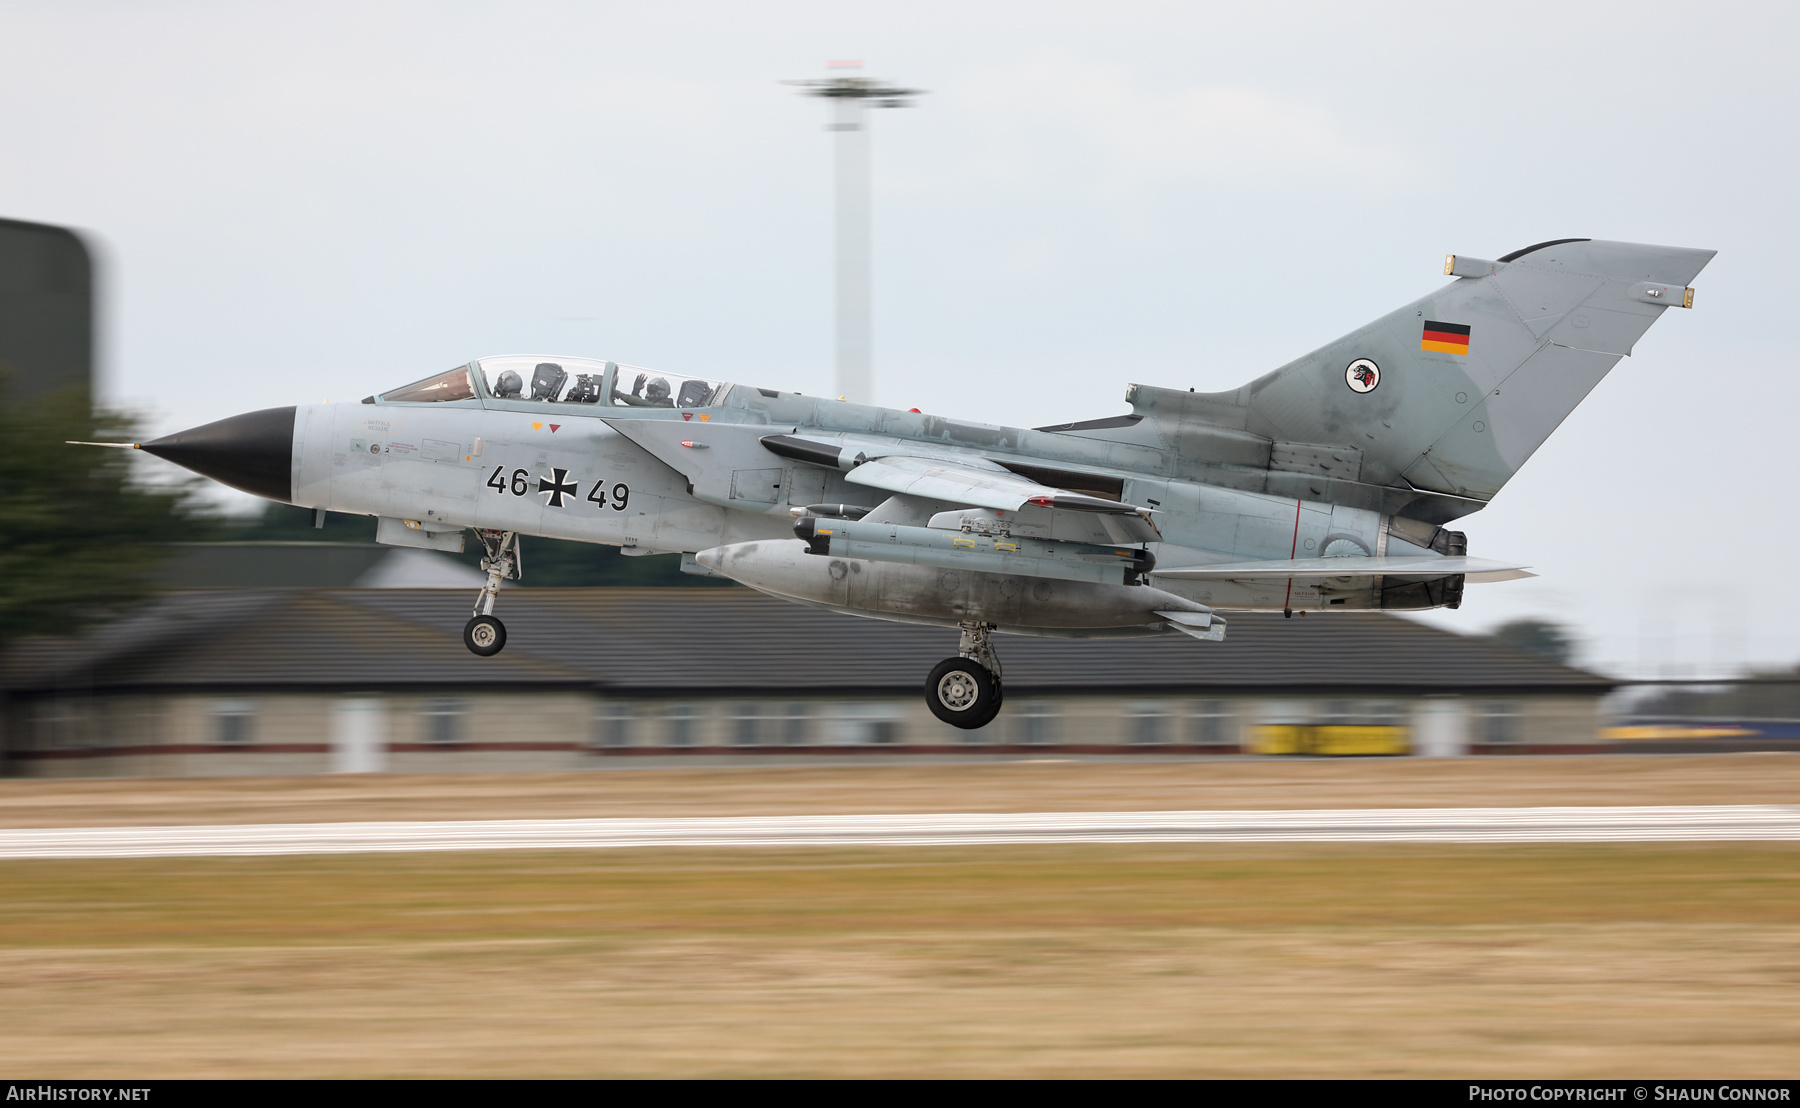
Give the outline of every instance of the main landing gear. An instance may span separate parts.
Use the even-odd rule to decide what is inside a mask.
[[[501,580],[522,577],[522,567],[517,533],[476,529],[475,534],[483,544],[485,553],[480,567],[489,574],[487,582],[478,594],[473,616],[465,626],[463,637],[466,647],[476,655],[486,657],[499,653],[506,643],[506,630],[503,623],[492,614]]]
[[[958,657],[947,659],[937,665],[927,678],[925,691],[928,707],[937,718],[955,727],[971,730],[981,728],[996,718],[1003,701],[1000,661],[993,648],[990,634],[995,625],[977,622],[963,622]]]

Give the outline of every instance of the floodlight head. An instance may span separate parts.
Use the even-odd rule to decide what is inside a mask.
[[[818,79],[784,81],[783,83],[801,88],[804,95],[837,100],[852,99],[870,102],[870,106],[888,108],[905,107],[909,98],[924,94],[926,90],[904,88],[875,78],[845,75]]]

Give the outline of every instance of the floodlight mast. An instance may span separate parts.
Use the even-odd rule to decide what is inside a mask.
[[[833,115],[826,129],[836,133],[836,189],[835,206],[836,270],[836,381],[838,394],[848,402],[869,403],[873,402],[871,309],[870,158],[866,115],[869,108],[901,108],[922,92],[861,75],[843,74],[820,79],[785,82],[803,88],[804,94],[829,100]],[[831,63],[830,69],[858,68],[861,63]]]

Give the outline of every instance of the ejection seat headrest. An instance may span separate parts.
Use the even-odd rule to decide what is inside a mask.
[[[531,387],[531,400],[554,400],[567,378],[567,373],[561,366],[554,363],[540,363],[535,366]]]

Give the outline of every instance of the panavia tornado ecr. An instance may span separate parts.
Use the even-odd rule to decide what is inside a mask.
[[[629,554],[678,553],[687,572],[723,576],[779,598],[843,613],[960,629],[957,652],[932,669],[924,689],[932,713],[955,727],[979,728],[997,716],[1004,689],[994,632],[1089,638],[1173,633],[1219,643],[1230,611],[1324,612],[1458,607],[1466,582],[1529,576],[1520,565],[1468,557],[1464,534],[1444,525],[1482,508],[1668,307],[1692,307],[1691,282],[1714,251],[1563,238],[1487,260],[1451,255],[1443,287],[1231,392],[1128,385],[1129,413],[1032,429],[981,424],[568,356],[488,356],[355,403],[284,407],[248,413],[141,444],[143,450],[249,493],[316,510],[377,516],[380,543],[458,552],[472,532],[488,575],[463,634],[470,651],[492,656],[507,642],[494,608],[501,581],[521,575],[521,534],[615,545]]]

